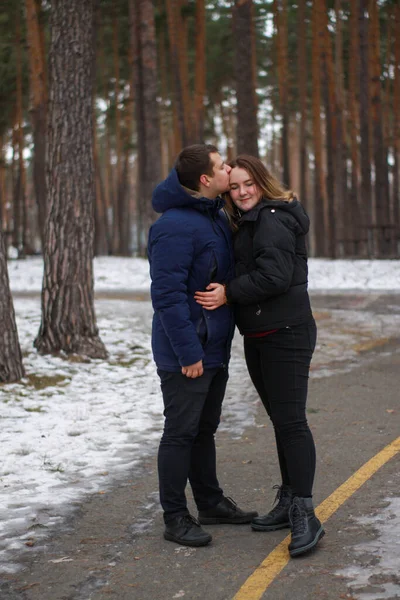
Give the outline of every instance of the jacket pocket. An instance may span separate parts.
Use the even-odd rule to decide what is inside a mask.
[[[213,282],[216,282],[217,275],[218,269],[218,264],[216,256],[214,251],[212,251],[211,256],[209,269],[208,274],[207,286],[208,285]]]
[[[202,309],[202,314],[197,323],[196,329],[199,339],[200,342],[203,347],[206,345],[209,339],[209,335],[206,316],[204,313],[204,309]]]

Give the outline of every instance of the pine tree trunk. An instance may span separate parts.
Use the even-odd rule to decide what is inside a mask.
[[[314,0],[312,10],[312,101],[314,156],[314,213],[316,256],[327,256],[327,251],[326,242],[328,231],[328,210],[323,167],[322,146],[321,117],[321,87],[320,38],[319,34],[321,27],[321,0]]]
[[[18,174],[16,180],[17,184],[14,191],[14,244],[18,251],[18,258],[23,258],[25,254],[24,242],[25,208],[25,169],[23,157],[24,138],[23,129],[23,112],[22,81],[22,57],[21,34],[21,22],[19,8],[16,13],[16,38],[15,42],[16,50],[16,104],[15,123],[14,154],[16,149],[18,157]]]
[[[185,127],[185,118],[183,92],[183,83],[181,79],[181,74],[178,39],[181,34],[179,27],[180,0],[166,0],[166,6],[168,26],[168,31],[170,54],[170,63],[171,75],[173,80],[172,87],[172,98],[174,117],[175,149],[180,149],[188,144],[188,133]]]
[[[119,194],[120,228],[120,241],[119,252],[121,256],[130,256],[130,241],[131,219],[129,185],[129,175],[133,119],[134,101],[134,91],[133,78],[131,77],[129,88],[129,95],[125,103],[125,129],[124,144],[125,148],[124,153],[124,160],[122,170]],[[133,68],[132,51],[129,49],[129,63],[131,67],[131,73]]]
[[[17,68],[16,103],[17,105],[16,112],[18,148],[18,196],[16,200],[18,206],[19,220],[19,228],[17,229],[18,249],[18,258],[25,258],[26,254],[27,230],[27,220],[26,177],[25,163],[23,155],[24,149],[23,110],[22,73],[22,55],[21,32],[21,22],[19,10],[17,16]]]
[[[370,33],[369,37],[370,51],[370,80],[373,147],[375,170],[375,193],[376,223],[380,226],[389,224],[389,208],[390,204],[389,195],[389,185],[387,151],[384,141],[383,131],[382,100],[382,92],[381,79],[379,17],[377,0],[370,0]],[[378,230],[378,246],[380,254],[385,254],[393,252],[390,241],[385,239],[383,235],[383,231]]]
[[[146,248],[146,211],[142,198],[140,186],[144,176],[144,170],[146,150],[145,145],[145,129],[143,99],[143,80],[142,55],[140,29],[140,14],[138,2],[135,0],[130,0],[129,4],[130,24],[130,41],[132,48],[132,73],[135,101],[136,134],[137,134],[137,165],[136,219],[137,247],[139,256],[145,256]]]
[[[194,138],[195,142],[200,143],[203,141],[204,129],[204,102],[206,90],[206,57],[205,53],[206,31],[206,21],[205,0],[196,0],[196,55],[194,105],[194,117],[195,133]]]
[[[4,148],[4,136],[0,134],[0,229],[3,229],[3,227],[7,227],[7,219],[6,217],[7,213],[6,206],[7,202],[6,181],[5,163]]]
[[[110,219],[109,211],[111,207],[111,177],[110,138],[110,132],[108,120],[106,112],[104,127],[103,145],[98,152],[97,146],[95,145],[94,159],[97,160],[96,168],[99,192],[101,196],[102,212],[104,220],[103,229],[106,237],[105,244],[105,251],[107,255],[112,254],[112,226]],[[101,20],[102,16],[100,8],[96,14],[97,34],[99,41],[97,57],[98,69],[101,75],[101,88],[104,99],[108,99],[105,59],[104,52],[105,43],[104,26]]]
[[[237,150],[239,154],[244,153],[259,157],[258,142],[258,129],[257,112],[256,91],[252,74],[254,69],[253,46],[254,28],[252,0],[235,0],[233,8],[234,54],[235,58],[234,62],[235,70],[237,105]]]
[[[161,149],[159,112],[157,100],[158,83],[157,55],[154,16],[154,9],[152,0],[130,0],[130,15],[131,19],[130,34],[135,66],[134,70],[135,84],[136,114],[136,121],[138,141],[138,172],[137,193],[138,211],[142,216],[142,228],[140,232],[141,237],[139,247],[142,256],[145,251],[148,229],[156,217],[152,207],[151,201],[153,189],[161,179]]]
[[[114,224],[116,216],[114,213],[115,198],[114,189],[114,175],[112,167],[111,150],[112,145],[111,138],[111,126],[110,121],[111,103],[107,92],[106,98],[108,99],[107,112],[105,123],[104,166],[104,179],[105,183],[104,187],[107,210],[110,210],[111,216],[109,220],[109,253],[113,255],[115,251],[113,243],[113,234],[115,226]]]
[[[369,116],[370,105],[369,98],[370,94],[369,85],[368,48],[368,18],[367,14],[368,0],[359,0],[359,56],[360,60],[359,67],[359,98],[360,120],[360,135],[361,141],[360,145],[361,179],[361,192],[362,204],[364,212],[363,221],[366,225],[372,224],[372,203],[370,149],[370,139]]]
[[[339,256],[345,255],[345,247],[344,240],[349,238],[351,234],[351,219],[344,218],[345,210],[347,203],[348,190],[347,189],[347,145],[345,123],[345,113],[346,109],[345,104],[343,64],[343,43],[342,20],[342,0],[335,0],[336,25],[335,46],[335,76],[334,76],[336,96],[336,162],[335,167],[336,189],[336,209],[335,213],[336,223],[336,250]]]
[[[19,343],[12,298],[10,290],[6,254],[6,247],[1,226],[0,227],[0,331],[3,333],[0,337],[0,383],[8,383],[17,381],[25,375],[24,370],[21,351]]]
[[[299,0],[298,19],[298,78],[299,102],[300,121],[299,132],[299,163],[300,199],[304,207],[307,209],[307,174],[308,170],[307,157],[307,62],[307,44],[306,11],[306,0]]]
[[[48,126],[47,183],[49,213],[46,229],[42,299],[42,320],[39,332],[34,344],[41,354],[64,352],[68,354],[74,353],[94,358],[105,358],[107,353],[98,333],[94,308],[93,261],[93,249],[94,227],[93,217],[95,196],[93,150],[92,92],[93,80],[93,0],[53,0],[51,17],[49,118]]]
[[[360,187],[359,136],[359,118],[360,112],[357,97],[360,82],[359,65],[358,14],[358,0],[351,0],[350,5],[349,33],[350,47],[348,67],[349,76],[348,93],[348,131],[350,144],[351,170],[350,212],[351,228],[349,235],[354,240],[355,248],[355,253],[361,253],[365,248],[365,244],[363,240],[366,234],[365,210],[361,204]]]
[[[222,123],[222,127],[223,133],[226,139],[227,146],[226,153],[226,159],[228,162],[234,159],[236,154],[235,143],[235,128],[233,110],[231,105],[224,107],[222,102],[220,102],[220,110]]]
[[[280,110],[282,117],[282,152],[283,174],[283,181],[289,188],[291,185],[290,175],[289,144],[289,132],[290,126],[289,113],[289,93],[288,70],[288,25],[287,4],[287,0],[276,0],[277,47],[277,70],[279,87],[280,105]]]
[[[97,40],[100,21],[100,8],[97,3],[95,11],[93,38],[94,54],[94,64],[93,73],[94,77],[93,86],[92,109],[93,117],[93,151],[95,184],[96,194],[94,216],[95,223],[94,242],[94,252],[95,256],[108,254],[108,240],[106,230],[106,225],[107,221],[105,212],[104,199],[104,192],[102,184],[98,151],[97,125],[96,118],[96,84],[97,62]]]
[[[39,22],[40,0],[25,0],[27,28],[28,54],[30,70],[31,115],[33,127],[34,155],[33,160],[33,173],[35,194],[38,211],[38,226],[43,250],[44,244],[44,236],[46,217],[46,176],[45,165],[46,143],[46,123],[47,101],[46,78],[46,69],[44,51],[43,31]]]
[[[172,158],[180,151],[176,147],[176,154],[173,145],[173,126],[171,125],[172,117],[171,111],[169,106],[169,95],[167,73],[168,75],[166,39],[166,33],[165,28],[160,28],[158,35],[158,51],[160,86],[160,93],[162,101],[160,108],[160,122],[161,154],[162,178],[166,178],[172,165]],[[163,0],[157,0],[157,9],[160,13],[164,8]]]
[[[113,55],[114,77],[114,93],[115,115],[115,152],[116,156],[115,175],[115,186],[113,190],[113,250],[114,254],[119,254],[120,248],[120,237],[121,223],[120,200],[121,178],[122,169],[121,156],[121,129],[120,125],[121,117],[119,106],[120,78],[119,59],[118,15],[116,3],[114,6],[113,31]]]
[[[339,205],[338,182],[336,178],[337,146],[338,133],[337,112],[337,100],[335,86],[334,67],[331,36],[328,27],[328,16],[326,4],[326,0],[323,0],[321,8],[322,25],[320,33],[321,39],[321,61],[323,69],[324,97],[325,102],[326,124],[327,177],[327,187],[329,191],[329,200],[328,204],[329,218],[329,228],[327,232],[328,244],[328,255],[335,259],[337,252],[337,232],[340,231],[339,221],[341,217]]]
[[[178,13],[178,21],[179,35],[177,39],[179,60],[180,76],[182,91],[183,111],[185,131],[186,133],[186,144],[190,144],[193,143],[194,136],[193,111],[193,105],[190,90],[188,66],[188,19],[185,9],[188,4],[188,0],[179,0],[178,4],[179,8]]]
[[[395,44],[394,61],[394,80],[393,103],[394,124],[393,129],[393,147],[394,159],[393,192],[393,199],[395,223],[400,226],[400,37],[398,33],[400,30],[400,5],[398,4],[395,9],[395,33],[396,31],[394,46]]]

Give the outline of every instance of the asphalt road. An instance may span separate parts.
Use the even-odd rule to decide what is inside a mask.
[[[231,600],[257,567],[285,536],[288,532],[255,533],[247,526],[209,526],[214,539],[210,546],[198,549],[185,548],[162,540],[162,517],[158,502],[155,456],[144,460],[139,471],[129,474],[106,493],[94,494],[76,508],[72,516],[47,540],[35,546],[22,559],[24,569],[15,575],[0,575],[0,600],[163,600],[181,598],[192,600]],[[329,333],[344,326],[346,315],[365,313],[376,317],[376,323],[385,316],[386,329],[383,337],[372,333],[368,344],[368,331],[363,330],[358,362],[354,362],[350,371],[343,370],[343,363],[322,348],[316,355],[316,365],[329,366],[334,375],[311,378],[308,411],[309,421],[315,437],[318,459],[314,499],[317,506],[365,463],[400,435],[400,332],[395,326],[390,336],[386,333],[392,317],[395,324],[400,314],[400,295],[313,295],[313,304],[321,329],[326,328],[324,345],[329,346]],[[379,539],[379,527],[367,525],[359,518],[381,514],[389,499],[400,496],[399,454],[387,463],[335,512],[325,525],[327,534],[315,552],[289,562],[262,595],[264,600],[279,600],[293,598],[297,600],[355,598],[400,598],[400,546],[394,544],[393,561],[398,560],[399,570],[384,568],[356,594],[348,579],[337,573],[351,565],[360,570],[379,560],[373,552],[355,553],[355,545]],[[226,494],[231,496],[242,506],[267,512],[274,498],[273,485],[279,482],[272,429],[260,404],[255,424],[236,440],[228,431],[217,435],[219,477]],[[400,543],[400,532],[393,531],[393,540]],[[388,582],[391,595],[384,591]]]

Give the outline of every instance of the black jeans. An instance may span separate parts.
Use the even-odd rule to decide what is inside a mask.
[[[290,485],[295,495],[306,497],[312,496],[312,488],[314,479],[316,459],[314,441],[306,419],[306,405],[310,362],[315,348],[317,331],[314,319],[306,323],[298,326],[283,328],[272,334],[259,338],[245,338],[244,344],[246,361],[250,376],[274,427],[278,455],[283,484]]]
[[[223,496],[216,474],[216,456],[214,435],[220,422],[221,408],[228,378],[227,368],[207,369],[201,377],[194,379],[188,378],[180,373],[158,370],[163,395],[165,423],[158,454],[158,465],[160,500],[164,513],[164,519],[167,523],[171,518],[188,513],[185,492],[185,488],[189,479],[198,510],[205,510],[214,506],[220,502]]]

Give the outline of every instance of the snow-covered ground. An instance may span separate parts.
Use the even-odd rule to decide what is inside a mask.
[[[309,259],[309,290],[386,290],[391,291],[400,290],[400,260],[343,260]],[[149,272],[147,260],[135,258],[98,257],[94,261],[94,268],[95,288],[97,292],[108,290],[126,290],[145,291],[149,289]],[[43,271],[43,262],[41,258],[31,258],[24,261],[9,261],[9,273],[12,290],[16,292],[21,291],[40,291],[41,287]]]
[[[109,352],[109,359],[85,362],[38,355],[31,345],[40,325],[40,293],[43,267],[41,258],[9,262],[10,285],[13,292],[18,330],[27,376],[21,383],[0,386],[0,441],[3,459],[0,465],[0,573],[19,569],[12,561],[13,552],[21,553],[32,536],[37,540],[87,493],[102,490],[137,464],[144,455],[155,451],[162,427],[162,402],[157,378],[151,355],[150,332],[152,308],[149,301],[98,299],[95,304],[100,335]],[[332,373],[328,365],[335,362],[335,369],[346,370],[360,360],[357,347],[364,340],[383,339],[400,326],[400,315],[383,315],[373,319],[369,313],[354,313],[336,311],[335,329],[329,327],[329,315],[320,315],[324,322],[314,363],[313,376],[327,376]],[[310,290],[400,290],[400,261],[335,261],[315,259],[310,261]],[[231,377],[225,401],[221,428],[237,435],[254,422],[257,400],[244,366],[240,339],[235,338],[230,372]],[[148,263],[140,259],[103,257],[94,260],[95,292],[149,291]],[[23,297],[22,292],[31,292],[33,297]],[[342,328],[337,327],[338,320],[344,324]],[[358,326],[351,331],[350,322]]]
[[[346,577],[349,581],[350,597],[362,600],[391,600],[400,597],[400,497],[390,497],[385,499],[388,505],[375,514],[353,519],[357,525],[366,530],[374,530],[373,540],[358,544],[353,549],[354,559],[352,564],[341,570],[337,571],[336,575]],[[359,565],[361,560],[363,564],[363,569]]]

